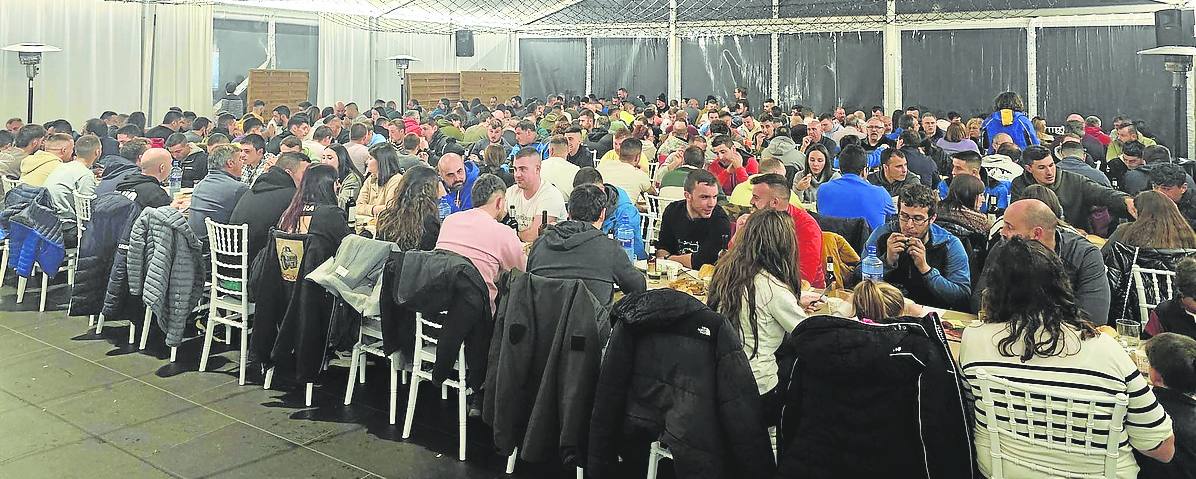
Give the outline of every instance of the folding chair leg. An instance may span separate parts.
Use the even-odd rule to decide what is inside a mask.
[[[240,337],[239,374],[239,385],[244,386],[246,383],[248,338],[248,325],[246,322],[240,329],[241,334]]]
[[[511,474],[514,472],[515,464],[519,449],[517,446],[509,456],[507,460],[505,472],[507,474]]]
[[[45,312],[48,284],[48,275],[43,272],[42,275],[40,297],[39,312]]]
[[[447,400],[447,387],[446,385],[442,383],[441,388],[441,399],[443,400]]]
[[[209,320],[205,333],[204,344],[199,367],[199,371],[205,371],[211,348],[213,336],[213,332],[215,325]]]
[[[170,350],[170,360],[169,358],[170,363],[172,363],[176,362],[177,356],[177,347],[171,347]]]
[[[391,425],[394,425],[396,420],[397,398],[398,392],[398,374],[397,369],[398,365],[392,359],[389,363],[389,369],[390,381],[389,386],[390,390],[389,397],[389,421]]]
[[[312,399],[313,395],[314,383],[309,383],[306,384],[305,405],[309,408],[312,404]]]
[[[263,389],[266,390],[270,389],[275,369],[271,367],[266,370],[264,377],[265,376],[263,384]]]
[[[405,415],[405,420],[402,437],[404,439],[408,439],[410,436],[418,388],[421,378],[417,375],[413,375],[411,381],[409,389],[408,398]]]
[[[347,382],[344,400],[344,405],[349,405],[351,404],[357,378],[356,377],[359,373],[358,363],[360,359],[360,352],[357,346],[355,345],[351,353],[351,363],[349,369],[349,376]]]
[[[133,320],[129,320],[129,325],[128,344],[132,345],[136,343],[136,322]]]
[[[3,251],[1,256],[0,254],[0,287],[2,287],[4,283],[4,275],[7,271],[9,259],[9,246],[6,240],[3,246]]]
[[[22,303],[23,301],[25,290],[27,285],[28,279],[22,276],[18,276],[18,280],[16,300],[17,303]]]
[[[88,318],[89,323],[88,324],[88,329],[90,330],[95,324],[95,319],[96,319],[95,315],[89,315]]]
[[[358,369],[359,369],[357,377],[359,384],[366,384],[366,357],[363,355],[358,363]]]
[[[584,479],[584,470],[582,467],[578,466],[576,468],[576,479]]]
[[[145,350],[147,343],[151,320],[153,315],[151,310],[147,308],[143,320],[141,338],[138,350]],[[133,329],[133,324],[130,320],[130,328]]]
[[[458,390],[459,435],[459,461],[465,461],[466,459],[467,420],[468,416],[467,407],[467,399],[468,395],[465,390]]]
[[[96,334],[99,335],[102,331],[104,324],[104,316],[101,312],[101,314],[97,315],[96,322]]]
[[[73,287],[75,283],[75,275],[78,261],[77,257],[73,257],[70,261],[68,268],[68,285]]]

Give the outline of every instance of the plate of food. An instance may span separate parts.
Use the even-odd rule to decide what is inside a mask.
[[[682,276],[675,280],[669,282],[668,287],[675,290],[687,293],[694,296],[705,296],[707,293],[707,286],[705,282],[688,276]]]

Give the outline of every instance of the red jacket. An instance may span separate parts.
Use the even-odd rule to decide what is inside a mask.
[[[814,288],[825,288],[825,259],[822,255],[822,231],[816,220],[806,211],[791,204],[788,207],[788,212],[795,224],[795,234],[798,250],[798,262],[801,278],[807,281]],[[733,223],[732,240],[728,245],[729,249],[734,242],[736,223]]]
[[[1084,131],[1086,135],[1091,136],[1097,139],[1103,146],[1108,146],[1111,140],[1110,136],[1103,132],[1100,127],[1092,126],[1085,126]]]
[[[744,159],[744,166],[738,168],[733,170],[722,166],[718,160],[713,161],[707,168],[717,179],[724,194],[730,194],[738,184],[748,180],[749,175],[757,174],[759,169],[758,163],[754,157],[741,153]]]

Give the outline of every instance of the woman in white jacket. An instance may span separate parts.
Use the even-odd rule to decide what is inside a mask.
[[[787,213],[769,210],[760,210],[751,214],[744,227],[739,230],[731,248],[724,253],[716,263],[709,290],[709,306],[729,319],[743,338],[744,348],[767,412],[779,407],[777,364],[774,354],[785,338],[807,315],[806,311],[814,305],[800,302],[801,283],[793,221]]]

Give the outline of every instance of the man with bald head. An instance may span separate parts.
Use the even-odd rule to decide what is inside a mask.
[[[472,197],[473,185],[479,175],[479,169],[476,163],[466,160],[458,153],[446,153],[440,159],[436,166],[437,171],[447,192],[443,199],[448,202],[450,209],[450,214],[473,208]]]
[[[1015,237],[1036,241],[1058,254],[1067,269],[1077,303],[1095,325],[1105,324],[1108,320],[1111,293],[1105,264],[1098,248],[1085,238],[1059,227],[1059,219],[1045,203],[1036,199],[1023,199],[1012,203],[1005,213],[1001,236],[1005,240]],[[973,298],[973,305],[979,304],[980,296],[985,289],[986,275],[982,275]],[[1003,247],[1003,241],[993,248]]]
[[[172,166],[172,158],[170,152],[162,148],[150,148],[142,156],[139,164],[140,172],[128,174],[117,186],[115,191],[128,197],[142,208],[151,208],[165,206],[171,204],[171,197],[161,184],[168,179]]]

